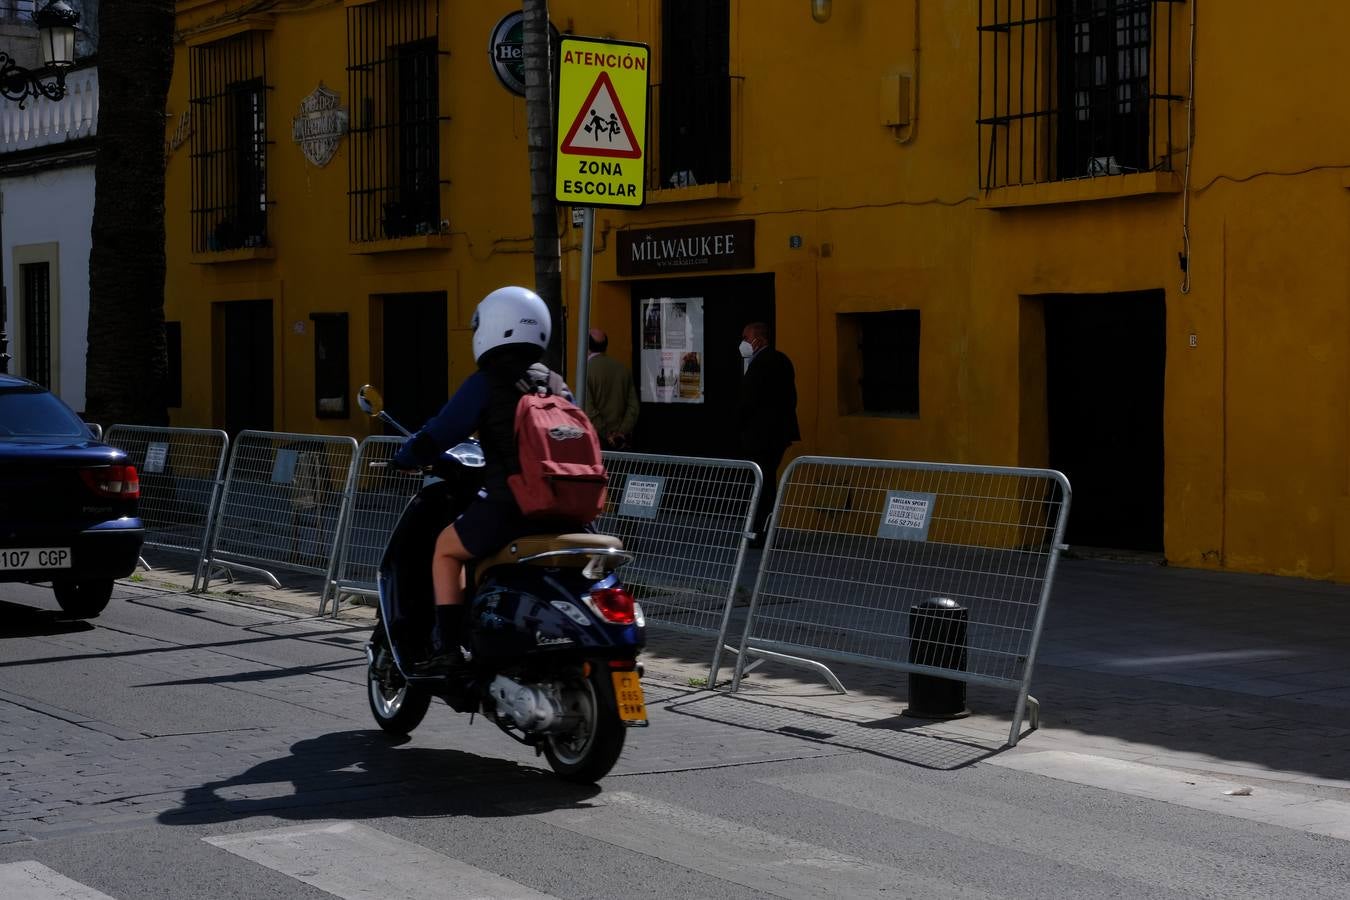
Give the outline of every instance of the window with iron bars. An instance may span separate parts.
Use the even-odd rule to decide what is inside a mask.
[[[353,106],[349,160],[349,236],[353,243],[438,233],[440,224],[440,158],[440,127],[447,118],[440,113],[440,51],[437,36],[438,6],[435,0],[380,0],[348,7],[348,87]]]
[[[654,189],[668,189],[732,181],[732,96],[734,79],[730,76],[730,40],[731,18],[729,0],[661,0],[661,81],[652,85],[649,144],[655,151],[647,155],[647,183]]]
[[[266,73],[265,32],[249,32],[191,49],[190,57],[191,98],[193,121],[192,148],[192,239],[194,252],[212,252],[268,246],[267,213],[270,203],[267,191],[267,94],[271,89]]]
[[[1070,179],[1173,169],[1173,107],[1185,98],[1173,92],[1173,10],[1185,0],[979,0],[979,178],[983,189]]]

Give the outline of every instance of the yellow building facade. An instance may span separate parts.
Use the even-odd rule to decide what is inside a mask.
[[[1075,485],[1071,543],[1161,552],[1171,563],[1350,580],[1350,260],[1350,111],[1327,101],[1350,8],[1333,0],[1308,0],[1278,17],[1253,0],[1210,5],[1152,0],[1002,2],[957,0],[551,0],[550,17],[559,32],[643,42],[652,48],[645,208],[596,211],[592,322],[610,333],[610,353],[635,369],[644,401],[637,440],[646,450],[734,455],[737,344],[746,321],[768,320],[796,369],[802,439],[790,452],[1064,468]],[[252,5],[216,0],[180,0],[178,57],[168,106],[168,320],[182,362],[174,423],[363,435],[372,429],[348,399],[362,382],[381,384],[395,409],[417,416],[472,371],[469,323],[477,299],[497,285],[534,281],[525,103],[496,69],[512,61],[511,0],[389,0]],[[562,261],[570,361],[579,291],[580,230],[562,209]]]

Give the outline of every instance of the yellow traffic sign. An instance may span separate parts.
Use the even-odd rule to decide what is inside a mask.
[[[644,44],[563,36],[560,49],[559,86],[556,127],[557,145],[555,200],[572,206],[639,207],[644,203],[644,179],[650,49]]]

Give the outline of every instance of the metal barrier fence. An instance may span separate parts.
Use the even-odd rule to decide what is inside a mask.
[[[204,562],[210,536],[210,529],[222,482],[229,444],[227,433],[218,430],[120,425],[109,427],[106,442],[126,453],[138,472],[141,486],[139,514],[146,527],[145,546],[195,555],[197,563],[192,586],[194,592],[204,577]]]
[[[742,650],[752,644],[829,661],[860,664],[1016,690],[1017,698],[1008,745],[1016,745],[1027,705],[1029,684],[1072,496],[1068,479],[1056,471],[803,456],[793,461],[784,474],[742,639]],[[933,598],[948,598],[964,608],[963,641],[948,613],[914,611],[914,606]],[[732,690],[738,690],[746,659],[743,651],[737,661]],[[1031,697],[1033,728],[1039,707]]]
[[[715,685],[755,509],[762,487],[762,474],[756,464],[746,461],[608,451],[603,457],[610,480],[605,511],[595,524],[599,531],[619,537],[636,558],[622,570],[621,577],[641,603],[648,620],[673,629],[718,635],[709,675],[709,685]]]
[[[387,465],[404,442],[404,438],[392,436],[372,436],[364,439],[360,445],[351,485],[348,513],[335,574],[333,615],[337,614],[340,601],[344,595],[377,596],[376,573],[387,541],[404,509],[421,487],[423,479],[420,473],[406,473]]]
[[[215,565],[258,572],[280,587],[271,569],[283,569],[323,576],[321,608],[331,587],[348,496],[356,460],[357,442],[352,438],[244,430],[237,437],[226,475],[201,587],[207,589]]]

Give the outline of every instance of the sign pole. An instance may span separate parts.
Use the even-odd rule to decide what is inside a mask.
[[[576,349],[575,381],[572,387],[576,405],[584,409],[589,346],[590,312],[591,300],[594,235],[594,208],[588,207],[583,209],[582,246],[580,274],[580,303],[577,323],[578,333]]]

